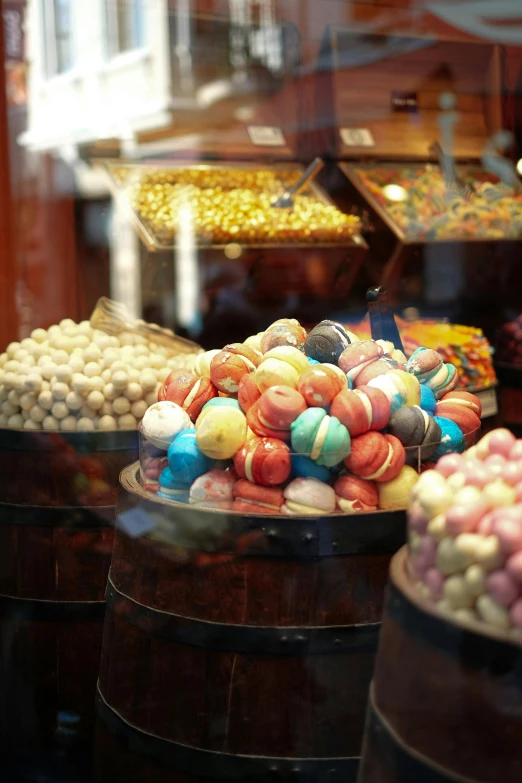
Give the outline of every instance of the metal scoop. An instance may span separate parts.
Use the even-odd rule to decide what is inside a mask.
[[[320,158],[315,158],[309,166],[305,170],[299,180],[282,195],[273,202],[271,206],[275,208],[291,208],[294,206],[293,197],[299,193],[320,172],[324,166],[324,161]]]

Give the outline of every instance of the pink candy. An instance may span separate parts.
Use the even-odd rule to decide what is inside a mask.
[[[512,606],[510,612],[510,617],[512,622],[514,626],[521,628],[522,626],[522,599],[518,599]]]
[[[501,474],[501,478],[508,484],[513,487],[522,482],[522,460],[517,462],[507,462],[504,467]]]
[[[522,440],[517,440],[512,447],[509,453],[509,459],[515,461],[522,460]]]
[[[487,589],[490,596],[500,605],[507,608],[513,604],[519,595],[519,589],[517,584],[510,574],[503,570],[498,570],[489,574],[486,581]]]
[[[507,561],[506,566],[506,570],[513,578],[519,582],[522,582],[522,550],[512,555]]]
[[[460,454],[452,453],[454,454],[443,455],[438,461],[436,467],[437,472],[441,473],[446,478],[458,471],[463,469],[465,462]]]
[[[519,524],[506,518],[505,520],[499,521],[493,523],[493,533],[498,537],[501,550],[506,554],[512,554],[522,548],[522,529]]]
[[[446,514],[446,530],[451,536],[455,536],[465,532],[473,532],[481,519],[487,513],[489,508],[483,500],[478,500],[466,505],[456,505],[451,507]]]
[[[431,595],[435,600],[439,600],[442,596],[445,577],[437,568],[431,568],[424,574],[424,582],[430,591]]]
[[[478,523],[476,532],[485,537],[491,536],[492,532],[493,521],[494,517],[492,512],[486,514]]]
[[[522,482],[519,482],[515,487],[515,498],[518,504],[522,502]]]
[[[508,430],[504,429],[500,429],[492,432],[488,445],[490,454],[496,454],[506,456],[504,457],[511,456],[510,453],[516,443],[516,437]]]
[[[491,476],[491,481],[501,476],[506,464],[505,458],[499,454],[492,454],[485,459],[484,464],[487,469],[490,476]]]
[[[408,522],[411,529],[421,534],[426,532],[428,523],[429,521],[425,515],[419,502],[415,501],[411,506],[408,513]]]
[[[490,473],[481,460],[474,459],[465,464],[465,471],[467,476],[466,483],[469,486],[475,486],[479,488],[482,488],[492,480],[491,474]]]

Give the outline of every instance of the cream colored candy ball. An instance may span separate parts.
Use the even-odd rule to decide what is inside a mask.
[[[20,406],[20,401],[21,397],[16,390],[12,389],[13,390],[9,391],[7,399],[14,406]]]
[[[113,374],[119,371],[121,371],[126,372],[128,366],[126,362],[119,360],[114,362],[113,362],[111,366],[111,370]]]
[[[90,391],[102,391],[105,385],[104,379],[100,376],[94,376],[89,379],[90,383]]]
[[[149,367],[149,362],[147,356],[140,355],[132,360],[132,366],[137,370],[141,372],[142,371]]]
[[[91,408],[85,401],[80,410],[80,417],[95,419],[97,415],[97,411]]]
[[[23,348],[19,348],[15,353],[13,357],[13,360],[15,360],[21,363],[22,362],[30,355],[28,351]]]
[[[79,334],[73,338],[73,344],[75,348],[79,348],[82,352],[90,346],[90,340],[88,336],[84,334]],[[82,357],[83,359],[83,354]]]
[[[129,413],[131,406],[130,402],[125,396],[121,396],[116,398],[113,402],[113,411],[118,415],[123,415]]]
[[[104,381],[105,385],[111,381],[112,375],[110,368],[105,368],[107,369],[102,370],[101,376]]]
[[[130,411],[135,418],[139,421],[142,419],[148,407],[147,403],[143,398],[132,403]]]
[[[130,345],[134,345],[135,340],[134,339],[134,335],[128,332],[122,332],[117,335],[118,342],[121,346]]]
[[[86,394],[90,389],[90,381],[88,377],[81,373],[74,373],[72,381],[72,389],[79,394]]]
[[[15,353],[21,348],[21,344],[19,342],[15,341],[15,342],[10,343],[7,347],[6,351],[8,358],[13,358]]]
[[[109,401],[113,401],[117,397],[119,396],[119,392],[114,387],[112,383],[107,383],[103,389],[103,393],[105,400]]]
[[[54,339],[53,344],[55,348],[61,352],[64,352],[70,355],[75,347],[74,339],[63,335]]]
[[[52,391],[48,390],[49,391],[42,391],[38,397],[38,405],[45,410],[50,410],[54,402]]]
[[[120,361],[120,354],[119,350],[112,347],[108,347],[103,351],[102,362],[104,368],[108,368],[116,361]]]
[[[484,622],[492,626],[501,630],[506,630],[510,628],[511,624],[508,611],[497,603],[486,593],[478,597],[476,604],[476,608],[479,615]]]
[[[84,320],[79,323],[78,323],[76,327],[78,332],[84,334],[90,335],[92,331],[92,328],[89,321],[88,320]]]
[[[84,368],[83,372],[87,377],[91,378],[95,376],[100,376],[102,371],[101,365],[97,362],[87,362]]]
[[[42,343],[46,341],[48,336],[47,331],[41,328],[35,328],[31,333],[31,337],[34,341],[38,343]]]
[[[87,397],[87,404],[95,411],[99,410],[102,406],[105,400],[104,396],[102,392],[97,390],[94,390],[89,393]]]
[[[60,429],[64,431],[76,431],[77,427],[77,420],[75,416],[69,415],[60,421]]]
[[[137,370],[132,367],[129,367],[127,371],[128,378],[129,384],[132,383],[139,383],[140,377],[140,371]]]
[[[47,410],[41,407],[40,405],[36,404],[30,409],[29,414],[30,418],[37,423],[42,423],[48,414]]]
[[[149,355],[149,351],[145,344],[138,344],[135,346],[134,353],[135,357],[145,357]]]
[[[70,318],[65,318],[60,321],[59,325],[62,330],[69,327],[75,327],[76,329],[76,323]]]
[[[2,413],[9,418],[10,417],[16,414],[19,410],[18,406],[12,405],[9,401],[5,401],[1,407]]]
[[[118,429],[118,424],[115,418],[111,415],[107,414],[108,415],[102,415],[98,423],[98,429],[101,431],[109,431]]]
[[[37,342],[32,338],[31,337],[27,337],[21,340],[21,348],[27,350],[31,354],[37,345]]]
[[[69,360],[69,354],[64,350],[59,349],[53,355],[53,360],[56,365],[64,364],[68,364]]]
[[[22,395],[25,391],[25,384],[27,376],[26,374],[22,375],[17,376],[16,380],[13,387],[16,391],[18,394]]]
[[[70,411],[76,411],[80,410],[84,402],[84,399],[81,395],[74,391],[70,391],[65,400],[67,406]]]
[[[126,414],[119,416],[118,423],[118,428],[121,430],[125,430],[130,429],[128,430],[136,429],[137,425],[137,422],[134,416],[130,413],[126,413]]]
[[[6,372],[4,376],[3,382],[4,388],[9,389],[13,388],[18,379],[18,375],[13,372]]]
[[[42,378],[40,374],[32,373],[27,376],[24,383],[24,387],[25,391],[30,392],[38,393],[42,390],[43,386],[43,382]]]
[[[46,380],[50,381],[54,377],[56,373],[57,365],[54,363],[50,362],[45,364],[41,367],[41,371],[42,377]]]
[[[110,336],[102,332],[98,332],[93,338],[94,342],[98,347],[102,351],[110,346]]]
[[[165,367],[157,371],[157,377],[159,382],[163,383],[170,374],[171,370],[167,367]]]
[[[73,325],[75,326],[67,326],[64,328],[62,328],[62,331],[65,336],[69,338],[75,338],[78,334],[78,330],[77,325]]]
[[[69,409],[64,401],[58,401],[53,404],[51,411],[52,415],[57,419],[62,419],[69,415]]]
[[[43,429],[41,424],[36,422],[29,418],[24,421],[23,429],[27,430],[31,430],[36,431]]]
[[[7,424],[8,428],[19,429],[23,428],[24,424],[24,420],[21,414],[12,414],[8,419]]]
[[[94,421],[90,418],[86,417],[80,417],[77,422],[77,431],[95,431],[95,426]]]
[[[69,386],[65,383],[57,381],[53,383],[51,389],[52,393],[55,400],[60,401],[65,400],[70,391]]]
[[[142,389],[145,394],[152,391],[156,388],[157,380],[156,374],[150,371],[145,371],[140,374],[140,385]]]
[[[142,388],[140,384],[135,382],[130,382],[125,390],[125,397],[131,401],[135,401],[140,400],[143,396],[143,392]]]
[[[4,416],[6,415],[2,413],[0,413],[0,428],[6,428],[7,426],[8,417]]]
[[[7,361],[4,368],[5,372],[14,372],[18,373],[19,369],[20,363],[18,360],[10,359],[11,360]]]
[[[28,392],[23,394],[20,398],[20,407],[24,410],[29,411],[36,403],[38,399],[36,393]],[[52,401],[52,394],[51,399]]]
[[[58,381],[69,385],[72,380],[73,375],[73,371],[70,365],[61,365],[57,367],[56,373],[56,377]]]
[[[158,353],[152,353],[149,358],[149,363],[150,367],[154,368],[159,370],[164,368],[166,363],[165,357]]]
[[[112,415],[113,411],[113,407],[111,402],[105,400],[98,412],[100,416],[108,415]]]
[[[119,370],[114,372],[112,376],[112,383],[115,388],[122,390],[126,388],[128,383],[128,375],[124,370]]]
[[[70,357],[68,365],[72,373],[82,373],[85,366],[85,363],[82,357],[78,354],[74,354]]]
[[[2,353],[0,353],[0,367],[4,367],[4,366],[8,359],[6,351]]]
[[[148,393],[145,398],[148,407],[149,407],[157,402],[158,402],[158,396],[157,392],[154,390]]]
[[[40,357],[39,358],[37,362],[37,366],[41,368],[47,364],[51,364],[53,363],[51,355],[48,352]]]
[[[94,362],[98,362],[103,356],[102,351],[98,345],[91,343],[83,352],[83,357],[86,363]]]
[[[59,420],[51,415],[47,415],[42,424],[42,428],[45,430],[59,430]]]
[[[21,409],[20,414],[24,420],[25,421],[29,419],[30,417],[30,411],[26,410],[22,410]]]

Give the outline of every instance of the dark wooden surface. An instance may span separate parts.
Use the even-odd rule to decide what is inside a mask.
[[[290,758],[326,758],[359,756],[368,686],[373,668],[374,652],[364,647],[318,654],[280,655],[182,643],[162,635],[157,622],[148,626],[144,619],[151,607],[178,617],[242,628],[247,635],[249,626],[277,629],[341,627],[379,623],[391,551],[359,554],[343,554],[314,558],[263,553],[257,539],[254,554],[236,548],[236,552],[200,551],[205,547],[169,546],[141,538],[131,539],[117,528],[110,577],[115,589],[126,598],[107,610],[100,673],[100,691],[106,703],[125,721],[151,735],[212,752]],[[189,772],[166,778],[166,772],[136,755],[136,766],[129,762],[129,753],[99,724],[96,760],[98,780],[107,781],[120,765],[130,771],[121,781],[139,780],[132,773],[137,768],[143,770],[143,780],[158,782],[166,780],[199,781]],[[140,508],[148,513],[170,513],[173,525],[176,518],[171,505],[152,504],[130,489],[125,476],[131,468],[123,473],[120,509]],[[351,517],[342,518],[349,527]]]
[[[112,551],[114,507],[119,471],[137,455],[137,434],[122,433],[120,442],[97,436],[64,437],[55,433],[27,433],[2,430],[0,436],[0,630],[2,642],[0,652],[0,752],[31,752],[60,747],[61,719],[72,720],[73,745],[91,747],[95,690],[102,636],[105,586]]]
[[[410,756],[420,756],[427,769],[442,768],[447,780],[467,779],[483,783],[514,783],[522,778],[522,760],[520,753],[522,734],[522,648],[506,635],[466,630],[439,617],[432,608],[422,604],[405,576],[404,567],[405,553],[403,549],[392,561],[391,573],[392,589],[385,610],[373,686],[375,706]],[[361,770],[360,783],[395,783],[397,771],[393,760],[399,751],[392,752],[388,767],[384,760],[389,750],[389,732],[371,731]],[[376,766],[381,768],[379,775],[375,772]],[[382,759],[377,765],[376,756]]]

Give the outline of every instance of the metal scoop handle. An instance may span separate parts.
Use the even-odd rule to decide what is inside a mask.
[[[320,158],[315,158],[304,171],[302,175],[297,182],[272,204],[273,208],[287,208],[293,206],[293,197],[303,190],[308,183],[317,176],[324,166],[324,161]]]

